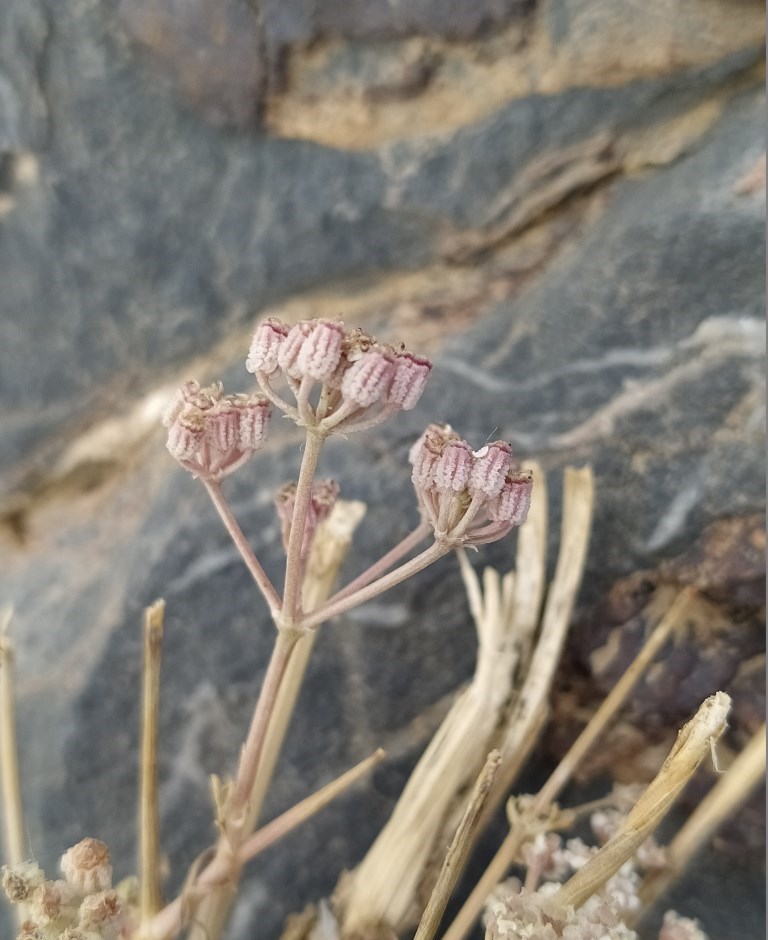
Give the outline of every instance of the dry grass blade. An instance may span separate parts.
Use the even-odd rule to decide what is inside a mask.
[[[139,902],[141,923],[146,922],[158,912],[162,905],[160,865],[158,797],[158,735],[160,672],[164,623],[165,602],[159,599],[145,610],[143,624],[143,658],[139,833]]]
[[[12,865],[17,864],[25,859],[25,830],[19,773],[15,710],[14,651],[6,632],[12,618],[12,608],[6,607],[0,614],[0,786],[2,794],[6,861]],[[26,917],[26,905],[20,904],[16,906],[17,922],[22,923]]]
[[[431,940],[437,932],[447,904],[463,869],[471,849],[472,836],[477,826],[495,776],[499,769],[501,758],[498,751],[493,751],[489,755],[474,788],[465,812],[446,855],[443,865],[413,940]]]
[[[557,891],[551,902],[555,916],[569,907],[579,908],[607,882],[653,832],[691,778],[703,759],[712,753],[712,746],[723,733],[730,708],[730,697],[722,691],[706,699],[695,715],[679,733],[675,745],[658,773],[627,816],[617,833],[578,871]]]
[[[725,773],[696,808],[667,848],[668,864],[665,868],[648,876],[641,886],[639,893],[645,911],[666,892],[671,885],[682,873],[693,858],[706,844],[717,830],[738,808],[749,796],[764,777],[766,764],[766,725],[756,732]]]

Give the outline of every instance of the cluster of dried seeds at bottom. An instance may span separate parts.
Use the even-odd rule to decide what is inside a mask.
[[[124,892],[112,888],[112,871],[108,847],[97,839],[86,838],[68,850],[62,857],[60,864],[63,879],[46,879],[45,874],[33,861],[2,868],[2,886],[11,903],[24,905],[27,915],[18,935],[18,940],[122,940],[127,937],[131,922],[130,907]]]

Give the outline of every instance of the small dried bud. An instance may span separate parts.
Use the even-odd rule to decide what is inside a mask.
[[[187,461],[192,459],[196,454],[204,438],[206,429],[205,415],[200,409],[193,405],[186,405],[169,430],[167,448],[173,457],[180,461]]]
[[[341,388],[343,398],[361,407],[369,407],[378,401],[386,400],[394,376],[394,361],[391,355],[377,348],[372,348],[361,356],[348,370],[342,379]]]
[[[431,370],[431,363],[426,359],[406,352],[396,355],[394,362],[394,372],[391,384],[386,396],[386,403],[400,406],[404,410],[409,410],[413,408],[421,397]]]
[[[77,902],[75,893],[72,887],[63,880],[46,881],[34,891],[29,907],[30,911],[38,923],[45,926],[58,921],[63,917],[72,918],[77,910]]]
[[[448,490],[458,493],[465,489],[469,480],[473,467],[473,455],[470,447],[464,440],[454,440],[446,444],[440,457],[437,461],[434,470],[434,481],[439,490]]]
[[[511,446],[505,441],[496,441],[487,445],[474,454],[475,459],[468,487],[471,496],[480,495],[488,499],[492,499],[499,495],[504,485],[511,463]]]
[[[301,378],[301,369],[299,365],[299,358],[301,351],[311,327],[307,321],[303,321],[290,328],[284,341],[280,346],[278,353],[278,364],[285,373],[294,378]]]
[[[117,934],[125,920],[126,912],[125,905],[115,890],[105,890],[85,897],[80,906],[78,927],[88,930],[95,930],[99,932],[106,938]]]
[[[246,368],[250,373],[263,372],[269,375],[277,370],[280,349],[288,334],[288,327],[276,318],[268,318],[257,327],[252,340],[246,364]]]
[[[296,364],[302,375],[306,375],[317,381],[323,382],[332,376],[338,365],[341,356],[344,333],[344,328],[342,324],[324,320],[318,320],[313,323],[300,349]]]
[[[222,401],[211,411],[206,423],[206,436],[212,446],[218,451],[225,454],[231,450],[240,442],[240,410],[232,401]]]
[[[266,439],[271,416],[269,401],[259,396],[252,396],[242,402],[239,423],[240,445],[246,450],[256,450],[260,448]]]
[[[303,559],[308,556],[317,526],[327,518],[333,508],[339,493],[338,484],[332,480],[315,480],[312,485],[310,500],[305,523],[301,554]],[[297,487],[293,481],[283,485],[278,491],[275,498],[276,509],[281,525],[284,548],[288,551]]]
[[[81,894],[89,894],[109,888],[111,884],[112,870],[108,848],[106,844],[94,838],[85,838],[67,851],[61,858],[60,867],[68,883]]]
[[[193,401],[196,396],[200,393],[200,386],[198,382],[194,380],[190,380],[177,390],[163,412],[162,421],[163,425],[167,428],[171,427],[183,410],[185,405]]]
[[[527,473],[518,473],[507,476],[502,489],[495,501],[490,505],[489,512],[490,516],[494,521],[505,522],[513,526],[521,525],[525,521],[530,505],[533,482],[531,474]]]
[[[435,484],[434,474],[436,465],[448,442],[461,440],[459,435],[455,433],[449,425],[430,424],[409,451],[409,462],[413,465],[412,480],[417,489],[427,489]]]
[[[44,871],[33,862],[22,862],[12,866],[2,866],[2,885],[5,893],[11,903],[22,903],[44,882]]]

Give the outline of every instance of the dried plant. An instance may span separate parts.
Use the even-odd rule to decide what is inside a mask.
[[[178,898],[162,903],[157,795],[158,701],[164,602],[146,608],[144,631],[138,876],[113,886],[109,849],[97,839],[84,839],[61,857],[62,879],[51,879],[23,855],[23,824],[14,735],[12,646],[2,632],[0,751],[8,865],[3,870],[3,888],[19,914],[19,940],[171,940],[188,927],[191,940],[221,938],[244,864],[337,797],[383,758],[380,751],[266,825],[259,825],[262,808],[317,632],[322,623],[372,599],[455,550],[479,637],[475,678],[462,692],[419,762],[388,823],[356,871],[342,875],[335,896],[288,924],[286,938],[380,937],[417,929],[416,940],[433,940],[465,860],[496,806],[506,798],[547,719],[549,694],[586,560],[595,487],[590,468],[565,470],[560,556],[552,582],[546,589],[547,493],[544,474],[536,464],[518,466],[506,441],[492,441],[476,451],[447,425],[430,424],[409,453],[419,514],[408,536],[334,594],[335,580],[366,507],[340,499],[337,482],[315,478],[323,444],[329,436],[368,430],[417,405],[432,369],[428,360],[335,321],[309,320],[290,326],[270,317],[256,328],[246,365],[259,385],[259,394],[225,394],[222,386],[187,382],[176,392],[164,415],[169,453],[202,483],[271,613],[275,628],[274,646],[234,776],[212,778],[218,840],[192,865]],[[625,791],[571,811],[554,803],[578,765],[677,625],[690,596],[683,593],[541,791],[509,801],[510,833],[444,938],[462,940],[492,897],[487,924],[488,940],[634,938],[632,924],[647,901],[658,896],[725,814],[741,802],[764,770],[754,746],[743,759],[741,781],[719,788],[687,836],[683,831],[666,854],[649,841],[650,833],[724,728],[729,703],[722,692],[712,697],[686,727],[656,780],[632,807]],[[279,488],[275,501],[286,557],[282,587],[274,586],[237,521],[222,488],[226,478],[242,468],[265,443],[274,407],[306,432],[298,479]],[[498,540],[520,525],[516,570],[502,575],[490,568],[478,579],[465,551]],[[587,811],[604,846],[597,851],[555,834]],[[670,913],[658,940],[692,940],[703,935],[693,923]],[[513,863],[528,867],[524,882],[503,881]]]

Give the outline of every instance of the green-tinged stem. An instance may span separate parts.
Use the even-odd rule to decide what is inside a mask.
[[[255,555],[231,510],[229,504],[223,494],[219,483],[202,480],[216,509],[240,554],[247,567],[268,604],[274,617],[281,608],[281,600],[276,590]]]

